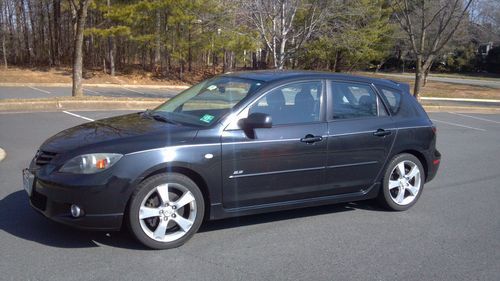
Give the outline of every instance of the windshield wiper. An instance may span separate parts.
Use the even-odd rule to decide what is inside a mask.
[[[150,109],[146,109],[146,111],[142,112],[140,112],[140,116],[143,117],[150,119],[151,119],[152,110]]]
[[[181,125],[181,123],[177,122],[174,121],[160,114],[156,114],[152,111],[150,110],[146,110],[143,114],[143,116],[148,117],[146,118],[154,119],[154,120],[166,123],[169,123],[177,125]]]

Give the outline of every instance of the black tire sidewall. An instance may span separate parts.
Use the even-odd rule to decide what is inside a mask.
[[[203,221],[205,207],[203,195],[199,188],[191,179],[184,175],[176,173],[164,173],[162,174],[154,175],[140,183],[132,195],[127,215],[128,219],[128,224],[131,232],[139,242],[152,249],[169,249],[179,247],[185,243],[197,232]],[[187,188],[193,195],[196,201],[197,213],[195,220],[191,228],[184,236],[177,240],[170,242],[160,242],[153,239],[146,235],[142,229],[138,218],[138,214],[144,197],[153,189],[158,186],[167,183],[174,183],[179,184]]]
[[[425,180],[424,170],[423,166],[418,158],[411,154],[404,153],[395,156],[390,162],[387,167],[384,175],[382,188],[379,196],[379,200],[384,206],[390,210],[397,211],[403,211],[407,210],[412,207],[416,203],[423,192]],[[420,171],[421,182],[421,186],[419,191],[415,199],[410,204],[406,205],[399,205],[394,202],[391,197],[389,190],[389,182],[392,170],[396,167],[396,165],[405,160],[410,161],[416,164]]]

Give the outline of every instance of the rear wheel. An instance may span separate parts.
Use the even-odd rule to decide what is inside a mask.
[[[201,191],[193,181],[184,175],[175,173],[167,173],[153,176],[147,179],[140,184],[132,196],[128,215],[130,230],[138,240],[148,247],[156,249],[165,249],[174,248],[182,245],[196,233],[202,223],[204,212],[204,201]]]
[[[413,155],[404,153],[395,156],[388,165],[384,177],[383,186],[378,198],[381,203],[390,210],[399,211],[407,210],[417,202],[423,190],[424,182],[424,170],[422,165],[418,158]]]

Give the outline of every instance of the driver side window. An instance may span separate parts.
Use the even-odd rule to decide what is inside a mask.
[[[320,115],[322,88],[322,81],[312,81],[310,82],[302,82],[289,84],[270,91],[250,107],[249,114],[256,113],[264,113],[271,116],[273,125],[281,125],[316,122],[320,120]]]

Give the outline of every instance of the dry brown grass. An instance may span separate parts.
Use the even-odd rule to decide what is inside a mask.
[[[71,73],[69,69],[34,69],[12,68],[7,69],[1,68],[0,71],[0,83],[71,83]]]
[[[424,97],[436,97],[459,98],[491,99],[500,99],[500,89],[497,89],[486,87],[467,85],[439,82],[432,81],[428,81],[426,85],[423,89],[421,96]],[[378,75],[374,73],[363,72],[358,74],[360,75],[378,78],[386,79],[390,79],[396,81],[405,83],[409,83],[412,91],[413,91],[414,81],[412,78],[395,77],[383,75]]]
[[[500,100],[500,89],[496,89],[485,87],[465,85],[453,84],[449,83],[435,82],[429,81],[423,90],[422,97],[438,97],[461,98],[491,99]],[[411,84],[413,88],[413,83],[411,83]]]
[[[140,71],[134,70],[127,73],[119,73],[114,77],[97,70],[85,70],[83,83],[88,84],[119,84],[142,85],[187,85],[194,81],[202,80],[206,73],[198,71],[185,75],[185,81],[181,81],[174,76],[167,78],[159,78],[155,77],[149,72]],[[72,79],[71,68],[66,67],[54,68],[22,68],[12,67],[6,70],[0,67],[0,83],[71,83]]]

